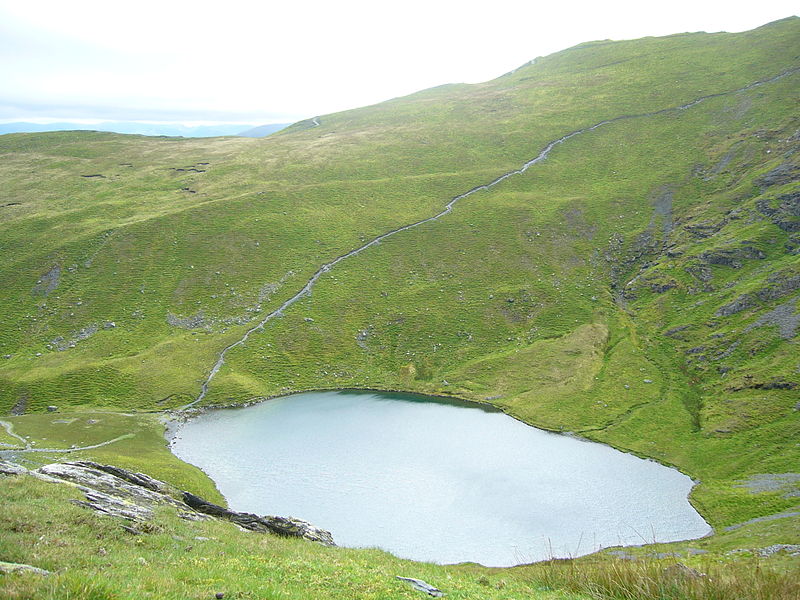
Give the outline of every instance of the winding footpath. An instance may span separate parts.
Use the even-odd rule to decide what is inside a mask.
[[[548,143],[537,156],[527,161],[519,168],[506,172],[488,183],[480,185],[452,198],[439,213],[421,220],[405,225],[387,232],[321,266],[297,293],[267,315],[258,323],[246,331],[242,338],[225,347],[219,354],[216,362],[201,385],[201,391],[197,398],[180,409],[185,410],[201,402],[207,395],[210,383],[224,364],[227,353],[234,348],[244,344],[253,333],[263,329],[268,322],[283,315],[284,311],[311,292],[313,287],[322,275],[328,272],[342,261],[355,256],[367,249],[394,235],[440,219],[451,212],[456,203],[478,192],[490,189],[513,176],[523,174],[531,167],[545,160],[552,150],[558,145],[581,134],[588,133],[606,125],[621,121],[655,116],[688,109],[710,99],[744,92],[760,86],[774,82],[800,71],[800,67],[793,67],[771,78],[757,81],[741,88],[699,97],[685,104],[650,112],[624,115],[601,121],[585,128],[576,130]],[[315,117],[312,121],[314,126],[320,126],[319,118]]]
[[[25,443],[25,448],[11,448],[4,450],[0,450],[0,459],[24,453],[69,453],[99,448],[125,439],[129,439],[135,437],[135,433],[128,433],[106,441],[91,445],[71,448],[34,448],[30,441],[14,433],[13,433],[11,424],[4,421],[0,421],[0,425],[4,426],[9,434]]]
[[[5,421],[0,421],[0,426],[6,429],[7,434],[12,437],[17,439],[22,442],[26,449],[30,449],[30,443],[28,440],[14,432],[12,423]]]

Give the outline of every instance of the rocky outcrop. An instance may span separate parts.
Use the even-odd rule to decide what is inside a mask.
[[[53,479],[62,480],[75,484],[85,495],[87,501],[75,501],[75,503],[102,513],[120,517],[131,520],[146,520],[151,518],[155,507],[162,505],[170,505],[182,510],[186,508],[181,502],[166,493],[167,485],[142,474],[129,472],[125,470],[88,461],[48,464],[38,469],[37,473]]]
[[[800,325],[800,314],[797,313],[798,299],[793,299],[764,314],[758,319],[749,325],[744,329],[744,333],[748,333],[755,328],[765,326],[777,326],[780,337],[784,339],[790,339],[795,336]]]
[[[13,463],[5,461],[0,460],[0,475],[19,475],[28,473],[28,470],[20,465]]]
[[[715,316],[729,316],[754,307],[758,306],[758,303],[752,295],[748,294],[743,294],[731,302],[721,307],[715,312]]]
[[[742,294],[731,302],[722,306],[715,312],[715,316],[729,316],[749,309],[758,307],[762,303],[767,303],[787,296],[800,289],[800,274],[790,268],[770,275],[767,279],[767,285],[751,293]]]
[[[784,163],[768,172],[756,180],[756,184],[763,189],[773,186],[780,185],[784,185],[800,179],[800,167],[791,163]]]
[[[188,492],[183,492],[183,498],[185,503],[196,511],[215,517],[228,520],[246,529],[259,532],[269,532],[284,536],[295,537],[301,537],[327,545],[331,546],[335,545],[331,533],[325,530],[320,529],[305,521],[291,517],[261,516],[250,513],[233,511],[206,501]]]
[[[300,519],[290,517],[264,516],[233,511],[206,501],[188,492],[183,492],[163,482],[144,474],[109,465],[104,465],[89,461],[82,461],[48,464],[32,472],[14,463],[0,460],[0,475],[30,475],[49,482],[67,483],[75,486],[84,493],[85,500],[72,500],[75,504],[94,510],[99,513],[134,521],[145,521],[152,518],[154,509],[159,506],[170,506],[177,510],[180,517],[191,520],[200,520],[215,518],[229,521],[245,529],[253,531],[302,538],[330,546],[335,546],[331,533]]]
[[[761,260],[767,257],[764,252],[753,246],[749,245],[745,242],[743,245],[735,248],[718,249],[702,253],[700,257],[705,263],[715,265],[720,265],[738,269],[744,265],[743,261],[756,259]]]
[[[800,232],[800,190],[779,196],[773,200],[767,199],[762,199],[757,202],[757,207],[760,212],[769,218],[777,226],[784,231],[791,233]]]
[[[35,296],[47,296],[59,286],[61,273],[61,265],[55,265],[39,277],[31,293]]]

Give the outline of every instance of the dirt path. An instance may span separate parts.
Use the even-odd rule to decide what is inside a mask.
[[[275,310],[268,314],[256,325],[246,331],[242,338],[224,348],[201,386],[201,392],[195,400],[181,408],[181,411],[194,406],[203,400],[207,394],[210,383],[223,365],[227,354],[230,350],[245,343],[251,334],[262,329],[271,320],[282,315],[284,311],[309,293],[320,277],[329,271],[342,261],[357,255],[389,237],[439,219],[451,212],[457,202],[480,191],[488,190],[507,179],[525,172],[531,167],[545,160],[552,150],[558,145],[572,138],[610,124],[621,121],[655,116],[689,109],[709,99],[740,93],[776,81],[800,71],[800,66],[784,71],[771,78],[755,82],[743,87],[723,92],[702,96],[682,105],[645,113],[621,115],[572,132],[550,142],[533,158],[524,163],[521,167],[507,172],[485,184],[477,186],[451,199],[440,212],[432,216],[389,231],[321,266],[306,283],[302,289]],[[312,120],[315,126],[319,125],[318,116]]]
[[[33,448],[30,443],[26,440],[9,431],[10,434],[22,440],[26,444],[26,448],[22,449],[18,449],[0,450],[0,458],[14,454],[35,452],[44,453],[69,453],[99,448],[122,440],[135,437],[135,433],[128,433],[106,441],[97,444],[80,447],[70,448]],[[11,425],[0,420],[0,424],[7,425]]]
[[[0,420],[0,426],[4,427],[9,435],[19,440],[25,447],[25,449],[30,449],[31,445],[27,440],[13,431],[13,424],[9,422]]]

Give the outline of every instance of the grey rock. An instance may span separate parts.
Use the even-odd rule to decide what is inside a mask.
[[[331,533],[316,527],[306,521],[291,517],[264,516],[234,511],[218,506],[188,492],[184,492],[183,497],[185,504],[199,512],[230,521],[246,529],[261,532],[268,532],[290,537],[300,537],[329,546],[335,546]]]
[[[49,571],[25,564],[14,563],[0,561],[0,574],[30,573],[47,576],[53,574]]]
[[[174,314],[170,312],[167,313],[167,322],[169,325],[183,329],[195,329],[199,328],[210,329],[210,324],[205,317],[203,311],[200,311],[196,314],[191,316],[183,317]]]
[[[260,532],[303,538],[330,546],[335,546],[331,533],[302,520],[290,517],[264,516],[232,511],[208,502],[188,492],[180,492],[163,482],[141,473],[132,472],[112,465],[104,465],[88,461],[49,464],[29,473],[44,481],[71,484],[83,492],[86,500],[72,500],[75,504],[94,510],[102,514],[123,518],[134,522],[152,519],[154,509],[159,506],[171,506],[177,510],[179,517],[190,520],[205,520],[212,517],[229,521],[245,529]],[[0,473],[7,471],[11,474],[21,474],[28,471],[11,463],[0,462]],[[129,527],[130,532],[140,532]]]
[[[743,294],[731,302],[721,307],[715,312],[715,316],[721,316],[726,317],[754,307],[758,306],[758,303],[752,295],[748,294]]]
[[[0,460],[0,474],[5,475],[19,475],[28,473],[28,469],[22,466],[15,463]]]
[[[60,281],[61,269],[61,265],[55,265],[46,272],[47,273],[42,274],[32,290],[33,295],[42,295],[47,296],[57,288]]]
[[[95,324],[91,324],[71,333],[70,339],[67,339],[60,335],[49,342],[58,351],[64,351],[70,348],[74,348],[77,342],[85,340],[91,337],[99,331],[99,326]]]
[[[758,549],[755,551],[758,556],[766,558],[780,552],[785,552],[791,556],[800,556],[800,545],[784,544],[775,544],[770,546]]]
[[[28,397],[26,394],[22,394],[22,395],[18,397],[17,401],[12,408],[10,412],[11,416],[19,416],[24,415],[27,409]]]
[[[731,248],[719,249],[702,253],[699,257],[707,264],[726,266],[737,269],[743,267],[743,260],[762,260],[766,258],[766,254],[758,248],[745,243],[740,246],[735,248]]]
[[[773,200],[769,199],[761,199],[756,203],[757,209],[781,229],[789,233],[794,233],[800,231],[800,191],[796,191],[791,193],[782,195]]]
[[[58,409],[58,407],[54,405],[50,405],[46,407],[46,410],[49,412],[56,412]]]
[[[771,275],[768,279],[770,285],[757,291],[756,296],[764,302],[772,301],[783,297],[799,289],[800,289],[800,274],[782,271]]]
[[[790,473],[765,473],[752,475],[746,480],[736,486],[744,488],[753,493],[776,492],[784,492],[784,498],[800,497],[800,473],[788,472]]]
[[[128,471],[111,465],[103,465],[90,461],[78,461],[71,464],[73,464],[90,469],[96,469],[115,476],[136,485],[144,487],[150,490],[164,494],[168,493],[168,486],[164,483],[149,476],[141,473]]]
[[[681,563],[677,563],[666,568],[661,572],[666,576],[675,578],[686,579],[695,579],[705,577],[705,573],[702,573]]]
[[[153,512],[152,508],[126,500],[85,487],[79,486],[84,493],[86,500],[71,500],[74,504],[88,508],[100,513],[133,521],[143,521],[148,520],[153,517]]]
[[[425,593],[433,597],[441,597],[445,595],[442,591],[422,580],[400,576],[396,576],[397,579],[409,583],[414,589]]]
[[[133,482],[136,474],[130,474],[130,479],[124,479],[112,473],[102,469],[102,465],[86,462],[76,462],[74,463],[55,463],[38,468],[37,472],[46,476],[67,481],[75,484],[85,493],[88,503],[81,503],[102,512],[134,519],[146,519],[152,515],[152,508],[158,505],[169,504],[178,507],[182,506],[178,500]],[[157,482],[165,489],[167,484]]]
[[[685,267],[685,271],[700,281],[706,283],[713,279],[713,274],[707,266],[703,265],[698,265],[696,264]]]
[[[664,332],[665,336],[677,339],[680,339],[679,333],[691,327],[691,325],[684,325],[682,326],[674,327]]]
[[[744,333],[747,333],[757,327],[769,325],[777,326],[779,330],[779,335],[784,339],[790,339],[795,337],[798,327],[800,327],[800,314],[796,314],[798,299],[793,299],[777,307],[771,311],[763,315],[745,328]]]
[[[763,188],[779,185],[783,185],[800,179],[800,167],[790,163],[784,163],[773,169],[756,180],[757,185]]]

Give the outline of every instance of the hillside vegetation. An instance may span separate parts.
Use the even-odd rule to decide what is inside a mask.
[[[48,405],[81,418],[100,413],[112,425],[105,439],[114,438],[122,420],[131,419],[139,434],[85,455],[114,461],[215,497],[212,483],[167,453],[151,412],[177,408],[201,398],[200,406],[242,403],[308,389],[359,388],[403,390],[491,402],[526,423],[584,436],[676,466],[699,481],[690,499],[718,534],[697,544],[725,563],[772,544],[800,544],[798,469],[800,462],[800,111],[800,18],[789,18],[743,34],[686,34],[621,42],[590,42],[534,61],[486,84],[443,86],[380,104],[303,121],[265,139],[172,139],[80,132],[0,135],[0,295],[0,415],[12,426],[0,441],[13,446],[12,430],[47,447],[54,437]],[[221,352],[299,292],[320,267],[384,234],[440,213],[451,199],[523,166],[554,141],[575,132],[527,170],[461,199],[443,216],[393,235],[324,271],[310,292],[225,354],[220,371],[207,379]],[[58,443],[90,446],[86,427],[76,427]],[[367,561],[361,554],[344,552],[338,560]]]

